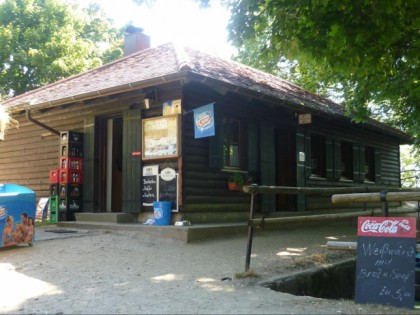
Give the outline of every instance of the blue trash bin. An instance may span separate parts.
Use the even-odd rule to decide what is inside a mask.
[[[172,203],[168,201],[154,201],[153,204],[154,215],[155,225],[170,225],[171,221],[171,213]]]
[[[32,244],[35,236],[35,229],[36,199],[35,193],[31,190],[25,187],[14,184],[0,184],[0,248],[5,246],[14,245],[18,243],[27,243]]]

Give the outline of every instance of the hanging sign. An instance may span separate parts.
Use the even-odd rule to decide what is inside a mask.
[[[174,169],[168,167],[161,170],[160,175],[159,181],[158,188],[159,201],[170,201],[172,204],[172,211],[178,211],[178,175]]]
[[[213,103],[211,103],[198,108],[193,110],[194,114],[194,121],[195,139],[200,138],[207,137],[215,135],[215,127]]]
[[[359,217],[358,222],[358,234],[357,247],[355,301],[357,303],[370,303],[388,305],[399,307],[413,308],[415,297],[415,266],[416,244],[416,219],[413,217]]]
[[[163,116],[165,116],[175,114],[181,114],[181,99],[176,99],[178,100],[170,100],[163,103],[162,108],[162,112]]]
[[[312,115],[310,114],[299,114],[298,117],[298,123],[299,125],[304,124],[308,124],[312,123]]]

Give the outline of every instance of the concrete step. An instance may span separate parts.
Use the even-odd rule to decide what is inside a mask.
[[[164,226],[150,225],[146,225],[138,223],[124,223],[124,224],[112,222],[75,221],[63,221],[56,224],[59,227],[85,229],[92,229],[115,230],[137,232],[146,237],[153,237],[175,239],[187,243],[214,238],[217,238],[236,235],[246,235],[248,228],[247,223],[214,224],[201,224],[189,226],[178,226],[170,225]]]
[[[100,222],[105,223],[103,222],[114,223],[133,223],[137,222],[137,216],[129,213],[114,212],[116,213],[108,212],[95,213],[85,212],[78,212],[80,213],[75,213],[76,219],[76,221],[91,222]]]

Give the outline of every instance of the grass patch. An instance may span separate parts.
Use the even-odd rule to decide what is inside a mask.
[[[237,273],[236,272],[235,277],[236,279],[251,278],[259,277],[258,276],[258,274],[252,269],[249,270],[245,272]]]
[[[35,227],[46,226],[56,225],[58,223],[52,223],[48,221],[35,221]]]

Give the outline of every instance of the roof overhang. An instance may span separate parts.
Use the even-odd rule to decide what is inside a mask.
[[[37,103],[35,98],[36,90],[33,100],[20,103],[8,107],[9,112],[12,114],[28,110],[42,110],[70,104],[77,102],[81,102],[98,98],[142,89],[166,83],[178,81],[190,82],[194,81],[210,87],[217,87],[233,93],[239,94],[247,98],[264,102],[298,113],[310,113],[333,119],[338,119],[348,123],[352,123],[351,118],[344,115],[335,113],[327,110],[323,110],[320,106],[304,103],[300,100],[292,100],[286,97],[282,98],[281,95],[273,95],[248,88],[235,85],[231,83],[209,77],[202,74],[196,73],[188,69],[186,70],[138,81],[110,87],[64,98],[58,99],[54,99]],[[360,127],[379,131],[400,139],[401,144],[411,144],[413,141],[409,136],[401,131],[379,122],[371,123],[367,122],[359,124]],[[25,95],[26,101],[29,95]],[[8,102],[5,102],[6,107]]]

